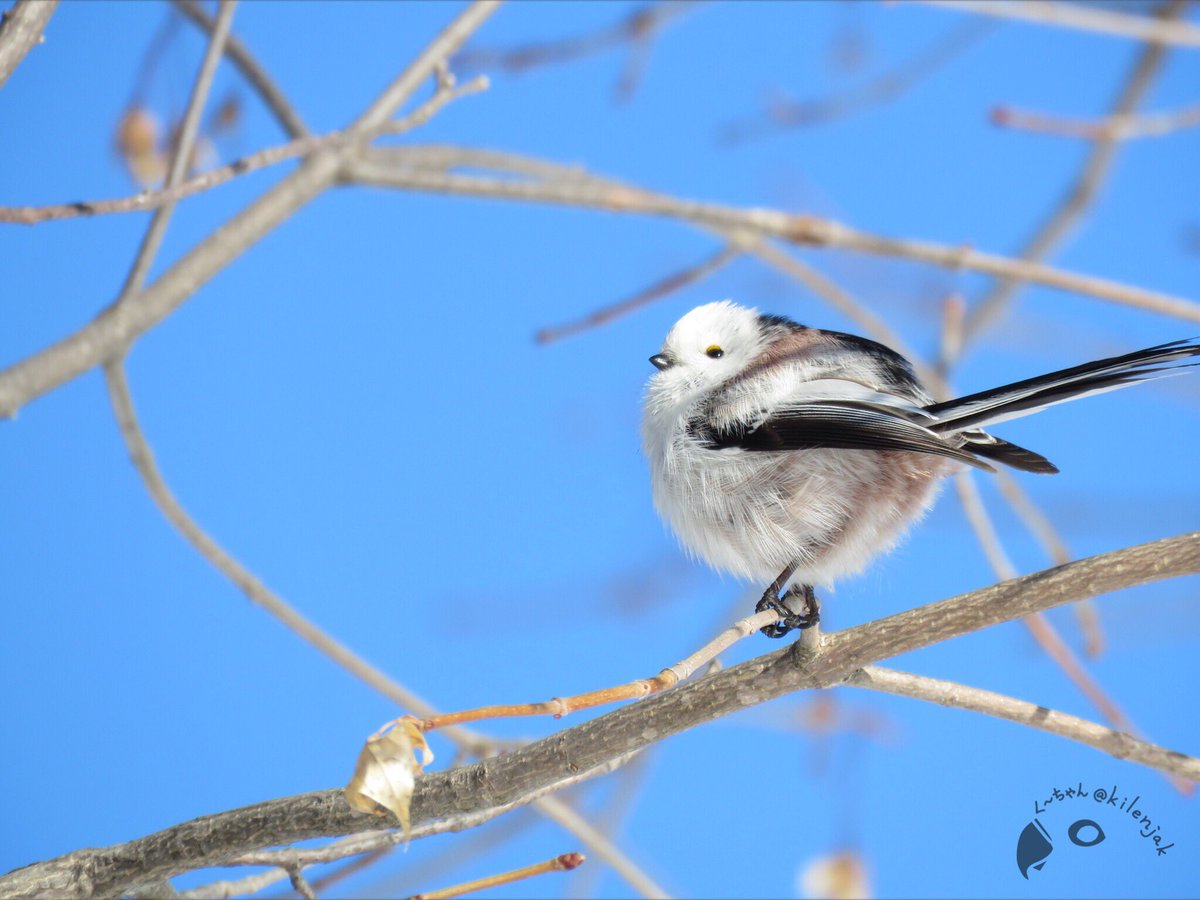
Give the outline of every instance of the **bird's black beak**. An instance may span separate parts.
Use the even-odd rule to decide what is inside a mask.
[[[673,360],[665,354],[660,353],[650,357],[649,362],[661,371],[666,369],[673,365]]]

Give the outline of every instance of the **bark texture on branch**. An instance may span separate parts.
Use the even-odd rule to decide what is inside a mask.
[[[39,42],[46,25],[56,8],[58,0],[18,0],[12,8],[4,12],[0,25],[0,88],[2,88],[10,75],[22,61],[31,48]]]
[[[526,801],[543,789],[700,724],[799,689],[836,685],[867,665],[999,623],[1122,588],[1200,572],[1200,531],[1095,556],[1004,582],[826,636],[818,653],[805,652],[800,642],[619,709],[505,755],[448,771],[429,773],[418,780],[410,812],[413,825]],[[379,829],[381,819],[350,810],[339,790],[328,790],[271,801],[203,817],[127,843],[104,848],[83,850],[16,870],[0,878],[0,898],[54,895],[94,896],[118,894],[139,883],[222,862],[250,850],[312,838]]]

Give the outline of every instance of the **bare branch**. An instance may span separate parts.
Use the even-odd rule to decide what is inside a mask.
[[[844,682],[848,686],[865,688],[928,701],[944,706],[970,710],[1032,727],[1094,747],[1119,759],[1126,759],[1194,781],[1200,781],[1200,759],[1171,751],[1116,730],[1061,712],[994,692],[929,677],[867,665]]]
[[[29,224],[87,216],[147,211],[167,207],[183,199],[215,188],[237,177],[326,148],[336,148],[342,151],[351,144],[368,142],[383,134],[398,135],[425,124],[451,101],[488,89],[487,78],[480,76],[461,86],[455,86],[452,79],[439,85],[433,96],[409,115],[399,120],[391,121],[358,136],[345,131],[335,131],[323,135],[302,137],[280,145],[266,148],[222,166],[211,169],[179,183],[121,198],[47,205],[14,207],[0,206],[0,222]]]
[[[586,859],[581,853],[566,853],[537,864],[441,889],[425,892],[415,896],[410,900],[450,900],[468,893],[476,892],[551,872],[572,870],[581,865]]]
[[[884,72],[862,85],[821,99],[801,101],[787,99],[771,102],[764,112],[741,121],[727,123],[718,132],[723,143],[735,144],[772,133],[828,123],[895,100],[946,65],[995,28],[995,22],[968,19],[961,27],[952,30],[920,53],[900,66]]]
[[[457,712],[436,714],[418,723],[421,730],[426,732],[464,723],[506,717],[552,716],[559,719],[570,713],[625,700],[639,699],[651,694],[667,690],[690,677],[738,641],[758,632],[778,619],[777,612],[766,610],[738,620],[692,654],[650,678],[641,678],[624,684],[566,697],[555,697],[548,701],[516,704],[489,705]],[[801,639],[814,644],[819,641],[819,628],[805,629]],[[376,734],[398,726],[409,717],[404,717],[384,724]]]
[[[1021,520],[1027,529],[1038,541],[1049,559],[1056,564],[1063,564],[1074,558],[1065,540],[1045,514],[1025,491],[1018,480],[1005,470],[998,470],[997,475],[997,484],[1002,497]],[[1104,636],[1094,604],[1088,599],[1075,604],[1073,610],[1085,640],[1085,655],[1095,658],[1102,654],[1105,643]]]
[[[412,803],[413,836],[460,824],[471,817],[486,819],[599,769],[683,730],[796,690],[839,684],[864,666],[996,624],[1121,588],[1200,572],[1200,531],[1076,561],[831,634],[815,652],[796,644],[631,704],[509,753],[454,770],[426,774],[418,780]],[[85,896],[120,892],[133,885],[203,866],[227,863],[240,852],[317,837],[376,830],[381,820],[349,809],[340,788],[271,801],[238,810],[206,816],[124,844],[80,851],[19,869],[0,878],[0,892],[13,898],[62,894]]]
[[[738,255],[738,248],[727,245],[693,265],[671,274],[629,297],[595,311],[584,317],[560,326],[543,328],[535,334],[536,343],[545,344],[598,327],[678,290],[705,279],[730,262]]]
[[[950,9],[1003,18],[1015,19],[1088,31],[1142,41],[1182,47],[1200,47],[1200,28],[1187,22],[1169,22],[1147,17],[1106,10],[1097,6],[1040,0],[922,0],[917,1],[935,8]]]
[[[174,188],[182,182],[191,164],[192,153],[199,130],[200,121],[216,69],[230,31],[237,0],[221,0],[214,28],[192,90],[175,146],[165,183],[167,189]],[[142,288],[145,278],[164,237],[174,209],[174,203],[166,203],[157,209],[148,227],[126,280],[114,305],[119,306]]]
[[[696,4],[696,0],[662,0],[636,9],[617,22],[590,34],[551,41],[532,43],[509,49],[478,48],[464,51],[455,59],[459,65],[474,69],[497,68],[519,73],[545,65],[566,63],[625,44],[629,44],[631,56],[618,84],[617,93],[620,100],[628,99],[632,94],[645,64],[648,50],[653,39],[673,20],[690,11]]]
[[[372,186],[530,202],[546,203],[678,219],[719,233],[740,232],[783,239],[802,246],[850,250],[872,255],[913,260],[956,270],[966,269],[993,276],[1033,282],[1200,323],[1200,304],[1178,297],[1034,263],[926,241],[893,238],[862,232],[832,220],[762,208],[739,208],[673,198],[614,181],[576,173],[568,179],[555,181],[462,175],[422,164],[422,147],[399,148],[367,148],[360,159],[348,165],[347,178]],[[455,166],[475,165],[472,151],[463,149]],[[435,152],[440,161],[453,156],[449,148],[438,147]],[[3,377],[0,373],[0,414],[3,410]]]
[[[654,900],[669,900],[670,895],[630,860],[627,855],[605,835],[565,803],[556,797],[548,796],[537,801],[538,808],[548,817],[573,834],[585,840],[589,849],[606,862],[634,888],[640,896]]]
[[[300,896],[306,900],[318,900],[317,896],[312,887],[304,876],[301,867],[296,867],[288,871],[288,876],[293,887]]]
[[[1135,139],[1159,137],[1183,130],[1200,127],[1200,103],[1172,111],[1137,114],[1115,114],[1099,119],[1087,119],[1056,116],[999,106],[992,113],[992,122],[1003,127],[1087,140],[1121,141]]]
[[[309,130],[273,80],[236,36],[230,35],[225,44],[225,54],[251,85],[290,138],[300,138],[309,134]],[[196,0],[174,0],[176,9],[186,18],[211,35],[215,22]]]
[[[58,0],[18,0],[15,4],[0,17],[0,88],[2,88],[11,74],[20,64],[31,48],[42,40],[42,34],[57,5]]]
[[[179,892],[179,897],[188,900],[230,900],[230,898],[252,895],[289,877],[286,870],[279,868],[234,880],[222,880],[184,891]]]
[[[315,152],[298,168],[188,252],[153,283],[126,303],[104,310],[85,327],[28,358],[0,372],[0,418],[10,417],[25,403],[107,361],[193,296],[200,286],[341,177],[344,160],[336,148]],[[475,0],[421,54],[348,130],[357,133],[383,125],[399,105],[403,104],[422,81],[469,37],[496,9],[496,0]]]
[[[1090,210],[1111,170],[1119,148],[1117,142],[1109,137],[1095,141],[1076,179],[1020,251],[1020,258],[1032,262],[1039,262],[1049,257]],[[1118,94],[1110,114],[1119,117],[1130,113],[1141,103],[1164,64],[1167,54],[1164,46],[1152,44],[1143,49]],[[1018,279],[1004,279],[995,284],[968,313],[961,350],[997,320],[1024,285]],[[1169,3],[1164,15],[1177,17],[1182,9],[1182,3]]]
[[[152,451],[142,432],[136,416],[122,363],[118,361],[106,365],[104,371],[115,418],[131,459],[153,500],[165,517],[197,551],[200,555],[234,583],[250,600],[260,606],[303,640],[352,674],[400,706],[428,716],[437,712],[431,704],[363,659],[294,609],[226,551],[191,518],[170,490],[159,470]],[[447,736],[468,748],[491,744],[468,730],[451,730]]]
[[[1044,612],[1038,611],[1025,618],[1023,622],[1039,645],[1089,701],[1093,704],[1110,723],[1123,731],[1140,737],[1141,732],[1120,706],[1108,694],[1061,636]],[[1003,579],[1015,578],[1017,570],[1005,552],[971,474],[964,472],[956,476],[956,488],[967,517],[981,544],[997,577]],[[1173,784],[1182,792],[1191,793],[1192,786],[1172,779]]]

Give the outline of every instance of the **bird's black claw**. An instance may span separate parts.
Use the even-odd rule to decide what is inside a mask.
[[[766,594],[756,604],[755,612],[761,612],[769,610],[778,614],[780,618],[778,622],[763,627],[760,631],[764,636],[774,639],[782,638],[793,630],[801,630],[817,625],[820,619],[819,606],[810,587],[792,588],[783,598],[775,597],[771,591]],[[801,612],[794,612],[786,600],[793,597],[798,598],[803,605]]]

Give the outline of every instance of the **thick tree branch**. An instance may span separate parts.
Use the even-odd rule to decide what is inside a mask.
[[[713,719],[796,690],[840,684],[862,667],[993,625],[1092,596],[1172,577],[1200,573],[1200,531],[1103,554],[1018,578],[826,636],[818,652],[804,652],[800,643],[642,700],[512,752],[457,769],[427,774],[418,780],[411,808],[414,836],[447,817],[484,816],[518,805],[583,773],[591,773],[649,745]],[[379,829],[380,819],[350,810],[340,790],[327,790],[268,802],[197,819],[121,845],[81,851],[20,869],[0,878],[0,896],[24,897],[48,894],[103,895],[121,892],[134,884],[225,861],[249,850],[313,838]]]
[[[32,47],[38,43],[48,22],[55,10],[58,0],[17,0],[13,7],[5,12],[0,20],[0,88],[2,88],[10,75],[22,61]]]

